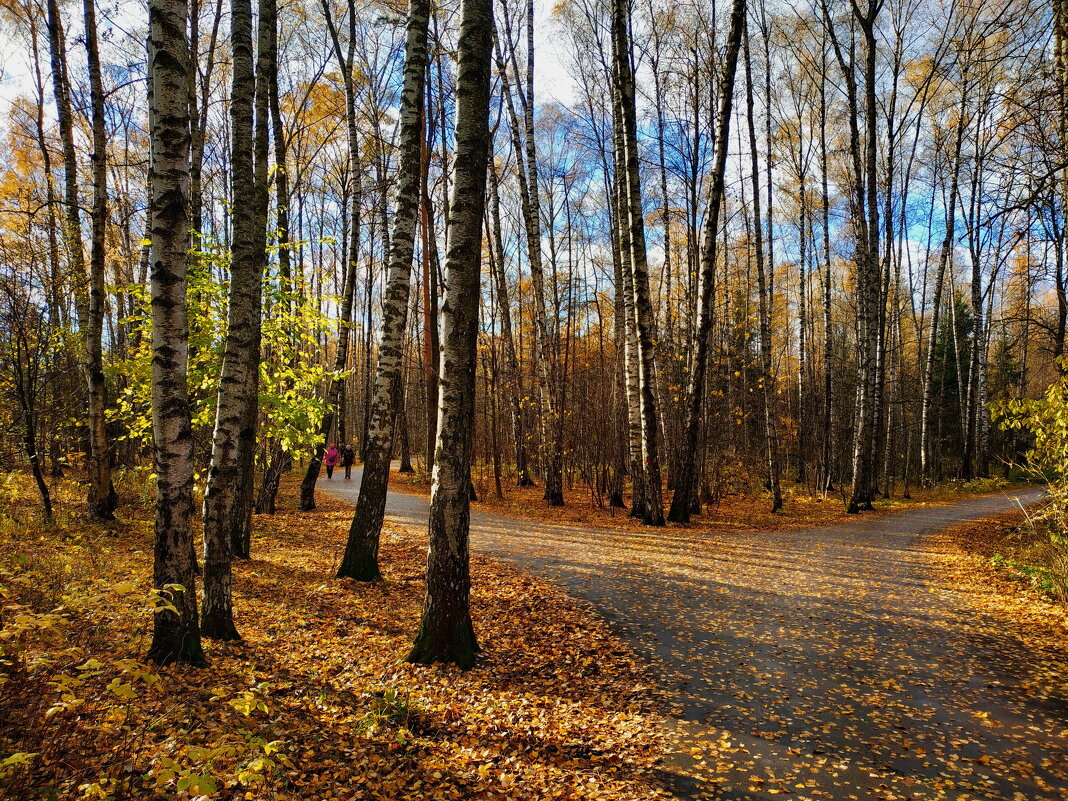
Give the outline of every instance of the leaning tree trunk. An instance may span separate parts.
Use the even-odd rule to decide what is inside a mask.
[[[439,419],[429,525],[429,545],[426,594],[420,628],[407,661],[419,663],[452,662],[465,669],[472,665],[478,649],[469,610],[470,581],[468,552],[470,473],[473,446],[474,408],[482,221],[484,213],[489,136],[490,57],[493,32],[492,0],[462,0],[458,52],[458,77],[456,89],[456,161],[446,256],[446,297],[442,309],[443,323]]]
[[[523,382],[514,340],[510,303],[505,271],[503,238],[501,229],[498,172],[491,153],[489,168],[490,208],[492,227],[493,257],[491,261],[495,285],[498,308],[501,318],[506,371],[505,377],[511,416],[516,465],[516,486],[533,486],[529,473],[529,464],[526,443],[526,432],[522,407],[524,394]]]
[[[427,59],[427,41],[429,21],[429,0],[410,0],[409,5],[399,129],[398,189],[390,251],[389,269],[383,304],[374,392],[364,446],[364,466],[358,499],[338,577],[348,577],[363,581],[373,581],[381,578],[378,562],[379,543],[386,502],[396,413],[401,401],[403,360],[417,217],[421,191],[420,185],[422,130],[421,120]]]
[[[148,77],[152,100],[149,111],[150,147],[150,259],[152,326],[152,411],[157,483],[153,583],[155,590],[170,601],[170,607],[155,612],[150,658],[161,664],[177,662],[201,665],[205,662],[200,640],[194,570],[192,522],[193,450],[187,375],[188,344],[187,253],[190,244],[188,209],[190,142],[187,90],[189,52],[186,37],[188,10],[186,0],[149,0]]]
[[[231,578],[232,529],[241,525],[249,510],[243,505],[242,451],[255,443],[255,415],[260,349],[260,320],[262,277],[265,266],[264,221],[260,212],[261,195],[257,172],[253,106],[256,93],[256,75],[253,63],[251,0],[233,0],[231,7],[231,40],[233,52],[231,115],[232,144],[230,157],[233,205],[232,216],[233,234],[227,329],[219,388],[212,454],[203,506],[204,582],[202,634],[213,639],[226,640],[240,639],[232,615]],[[260,26],[274,25],[273,16],[261,14]]]
[[[625,174],[616,178],[623,181],[625,202],[619,210],[629,230],[631,287],[634,300],[634,314],[638,343],[638,365],[642,455],[644,474],[644,502],[641,521],[648,525],[664,525],[664,518],[658,440],[658,427],[654,388],[655,380],[655,321],[650,294],[639,169],[634,78],[631,60],[630,23],[630,9],[628,0],[613,0],[612,6],[615,84],[613,93],[623,125],[622,139]]]
[[[350,40],[348,54],[343,53],[331,10],[325,0],[323,6],[334,52],[343,75],[346,104],[347,135],[350,161],[349,167],[354,186],[349,227],[348,262],[341,304],[337,345],[334,366],[335,375],[340,376],[347,367],[360,238],[361,168],[356,120],[355,95],[352,67],[354,42]],[[345,378],[338,377],[332,382],[327,401],[327,408],[320,426],[319,443],[309,462],[301,487],[299,507],[301,511],[309,511],[315,508],[315,486],[321,469],[323,456],[335,421],[335,416],[344,390]],[[350,0],[349,13],[354,14],[355,10]]]
[[[734,85],[746,11],[746,0],[733,0],[725,57],[720,85],[720,102],[715,145],[715,162],[711,180],[709,204],[706,212],[700,266],[701,289],[698,301],[696,340],[687,397],[687,423],[669,519],[676,523],[689,521],[692,497],[696,488],[697,454],[701,439],[701,428],[709,341],[711,333],[720,214],[724,191],[724,181],[733,103]]]

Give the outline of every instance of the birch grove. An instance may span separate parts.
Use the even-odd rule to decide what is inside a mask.
[[[0,12],[12,51],[0,210],[0,311],[13,333],[0,351],[1,464],[31,476],[42,515],[59,517],[55,481],[72,476],[86,501],[77,513],[100,524],[125,521],[120,498],[157,491],[154,657],[200,662],[199,637],[240,638],[240,574],[256,556],[255,523],[296,503],[315,532],[318,492],[359,498],[333,571],[346,587],[382,581],[394,492],[431,495],[431,590],[415,658],[472,662],[477,646],[468,606],[466,522],[470,508],[649,528],[710,526],[721,506],[739,499],[787,519],[811,504],[833,504],[858,515],[921,492],[994,489],[1023,476],[1034,441],[1004,421],[1004,409],[1040,398],[1064,375],[1068,309],[1065,141],[1068,137],[1068,13],[1060,0],[802,2],[785,5],[746,0],[709,6],[616,0],[368,3],[326,0],[297,9],[271,0],[150,4],[11,0]],[[194,591],[202,558],[202,619]]]

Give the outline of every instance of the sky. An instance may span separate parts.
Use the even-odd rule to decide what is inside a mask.
[[[565,105],[571,105],[576,99],[575,84],[566,66],[565,57],[567,44],[558,22],[552,18],[553,0],[535,0],[535,93],[539,104],[555,101]]]

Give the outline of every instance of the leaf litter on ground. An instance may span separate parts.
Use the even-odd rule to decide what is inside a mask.
[[[150,616],[138,600],[147,592],[151,566],[151,510],[124,497],[122,524],[92,527],[72,519],[53,527],[36,526],[31,539],[9,524],[0,533],[0,565],[6,657],[0,665],[0,797],[98,798],[413,799],[650,799],[667,796],[657,775],[663,745],[652,681],[635,656],[584,603],[495,561],[472,558],[472,608],[482,652],[472,671],[401,663],[418,625],[424,586],[425,531],[387,524],[382,547],[383,582],[367,586],[334,578],[350,519],[350,507],[321,494],[318,510],[255,517],[252,561],[235,563],[235,609],[242,642],[205,644],[210,665],[205,669],[141,666]],[[18,628],[17,617],[42,619],[58,606],[67,622],[47,630]],[[287,481],[279,508],[295,507],[295,486]],[[75,705],[56,710],[66,688]],[[56,592],[39,592],[51,580]]]

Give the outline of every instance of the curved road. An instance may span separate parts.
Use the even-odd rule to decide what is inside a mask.
[[[650,661],[671,706],[667,722],[674,745],[665,776],[681,797],[732,799],[922,799],[1060,801],[1068,797],[1068,699],[1031,697],[1025,689],[1029,673],[1028,654],[1014,634],[960,625],[965,610],[954,593],[929,579],[920,541],[925,534],[1011,508],[1017,497],[1003,494],[864,519],[831,527],[787,532],[709,534],[677,529],[625,531],[546,524],[472,509],[471,549],[512,563],[588,600],[638,652]],[[426,526],[428,500],[396,492],[389,494],[387,518],[398,523]],[[321,480],[319,488],[354,504],[360,487],[358,468],[353,481]],[[1037,490],[1019,497],[1025,504],[1038,498]]]

